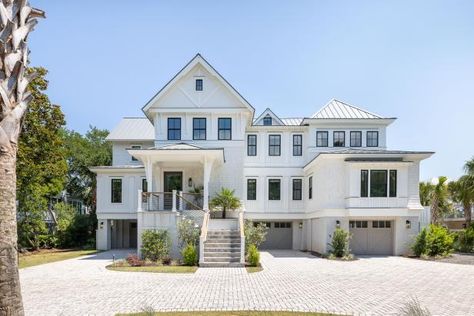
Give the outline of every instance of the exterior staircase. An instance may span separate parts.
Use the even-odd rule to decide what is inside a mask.
[[[200,267],[242,267],[245,265],[241,261],[241,239],[240,230],[220,230],[211,230],[207,231],[207,237],[204,243],[204,260],[200,263]]]

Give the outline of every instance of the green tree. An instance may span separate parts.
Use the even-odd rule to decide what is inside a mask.
[[[467,174],[471,176],[474,176],[474,157],[471,158],[471,159],[466,162],[464,168]]]
[[[441,175],[438,179],[438,183],[434,185],[433,191],[431,197],[431,222],[435,224],[439,224],[442,220],[443,216],[451,211],[451,205],[449,199],[449,191],[448,186],[447,177]]]
[[[215,195],[215,197],[211,200],[210,204],[212,208],[221,208],[223,212],[223,218],[226,218],[226,210],[229,209],[235,209],[240,208],[241,204],[240,200],[236,197],[234,195],[235,190],[227,189],[229,188],[221,188],[221,191]]]
[[[63,190],[67,172],[66,155],[62,130],[65,123],[64,115],[60,107],[51,103],[45,92],[48,86],[48,81],[46,80],[47,70],[43,68],[33,68],[26,71],[30,74],[34,72],[38,75],[29,85],[29,90],[33,96],[23,122],[22,131],[19,141],[19,145],[17,157],[17,189],[18,211],[18,232],[20,245],[26,247],[39,248],[41,237],[47,233],[45,222],[45,216],[48,209],[48,202],[50,198],[57,195]]]
[[[472,206],[474,202],[474,177],[468,175],[464,175],[456,181],[450,182],[448,186],[453,201],[462,204],[464,212],[466,224],[466,228],[471,222],[471,212]]]
[[[434,190],[434,186],[432,183],[428,182],[420,182],[419,185],[419,189],[420,201],[421,205],[426,206],[430,206],[432,201],[432,195]]]

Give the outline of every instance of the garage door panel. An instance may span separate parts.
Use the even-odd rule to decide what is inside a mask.
[[[391,221],[386,221],[382,220],[380,221],[350,221],[350,232],[352,235],[350,246],[352,253],[359,255],[393,255],[393,225]]]
[[[292,227],[291,222],[272,222],[267,232],[266,241],[259,247],[262,249],[292,249]]]

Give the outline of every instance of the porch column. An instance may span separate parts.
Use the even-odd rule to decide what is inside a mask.
[[[150,158],[146,158],[143,162],[144,163],[146,178],[147,183],[148,187],[148,192],[154,192],[153,177],[153,164]]]
[[[207,158],[205,158],[203,163],[204,167],[203,174],[203,208],[205,211],[209,210],[209,184],[211,169],[214,161]]]

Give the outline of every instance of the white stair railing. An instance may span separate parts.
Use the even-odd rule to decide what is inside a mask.
[[[207,239],[208,226],[210,214],[209,210],[205,210],[205,212],[201,229],[200,241],[199,256],[199,262],[200,264],[204,263],[204,245]]]
[[[241,245],[240,252],[241,250],[240,259],[240,263],[245,264],[245,241],[244,222],[244,214],[243,210],[240,210],[239,213],[239,223],[240,237]]]

